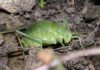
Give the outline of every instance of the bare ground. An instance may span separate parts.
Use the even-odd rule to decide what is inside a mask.
[[[67,48],[60,49],[56,49],[59,47],[54,48],[58,54],[59,53],[61,55],[75,51],[94,47],[100,47],[100,2],[97,1],[99,0],[71,0],[73,1],[67,0],[46,0],[46,5],[44,9],[40,9],[38,5],[35,6],[31,11],[27,12],[23,11],[19,13],[13,15],[3,10],[0,10],[0,31],[14,30],[18,28],[24,29],[22,28],[27,28],[27,24],[28,25],[32,22],[39,20],[44,19],[57,22],[63,22],[64,19],[67,18],[70,25],[71,30],[77,32],[78,32],[79,36],[80,36],[79,39],[75,39],[70,42]],[[6,32],[2,35],[0,35],[0,70],[31,70],[35,67],[36,67],[40,66],[41,62],[38,61],[36,57],[36,54],[38,49],[36,48],[32,48],[29,50],[25,49],[25,50],[20,49],[22,48],[20,44],[19,45],[20,36],[17,34],[13,32]],[[66,68],[66,70],[100,70],[100,57],[99,55],[97,56],[93,56],[83,57],[69,61],[64,64]],[[80,41],[82,46],[80,48]]]

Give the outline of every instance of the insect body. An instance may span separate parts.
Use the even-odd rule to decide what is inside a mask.
[[[33,24],[23,33],[27,34],[25,35],[29,37],[23,37],[22,39],[22,43],[26,46],[42,46],[44,44],[56,44],[58,42],[62,44],[63,44],[63,40],[65,43],[69,43],[71,41],[72,37],[72,32],[65,26],[64,25],[49,21],[43,20],[42,21],[38,21]]]

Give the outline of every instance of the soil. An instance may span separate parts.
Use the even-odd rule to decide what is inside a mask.
[[[12,14],[4,10],[0,9],[0,32],[3,32],[3,36],[1,33],[0,36],[0,70],[31,70],[35,68],[40,66],[43,63],[37,59],[36,55],[38,51],[38,48],[23,49],[22,45],[20,45],[20,43],[21,35],[19,35],[15,32],[13,32],[17,29],[27,29],[28,26],[33,22],[40,20],[48,20],[60,23],[63,23],[64,19],[67,19],[69,23],[70,27],[73,32],[77,32],[79,36],[79,39],[74,39],[67,45],[68,47],[62,49],[63,48],[57,47],[52,49],[58,49],[55,51],[61,55],[71,52],[76,51],[81,49],[85,49],[95,47],[100,47],[100,2],[97,0],[46,0],[46,4],[44,9],[41,9],[38,4],[38,3],[33,7],[31,11],[23,11],[16,13]],[[66,68],[66,70],[100,70],[100,57],[99,55],[97,56],[93,56],[83,57],[66,62],[64,65]],[[45,48],[49,47],[47,46],[43,47]],[[61,49],[59,49],[56,48],[60,48]],[[54,46],[56,45],[51,45]],[[58,46],[57,44],[56,46]]]

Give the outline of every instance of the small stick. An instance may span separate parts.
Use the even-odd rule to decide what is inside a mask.
[[[66,55],[62,57],[62,61],[64,62],[74,59],[85,56],[98,55],[100,55],[100,48],[94,48],[90,49],[82,50],[71,52],[73,53],[66,54]]]
[[[63,63],[67,62],[67,61],[81,57],[86,56],[96,55],[100,55],[100,48],[90,48],[92,49],[88,49],[76,51],[73,52],[62,56],[61,59],[62,62],[63,60]],[[53,66],[52,67],[59,65],[57,64],[61,64],[59,62],[60,60],[56,61],[56,62],[55,64],[55,60],[51,62],[49,63],[51,64],[46,64],[45,66],[45,64],[37,68],[33,69],[34,70],[49,70],[49,66]],[[100,46],[99,45],[99,47],[100,47]]]

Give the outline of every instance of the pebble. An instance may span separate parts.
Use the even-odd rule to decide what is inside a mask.
[[[16,13],[22,11],[30,11],[34,5],[35,5],[37,0],[0,0],[0,9],[3,9],[10,13]]]
[[[3,36],[1,34],[0,37],[0,46],[4,41]]]

